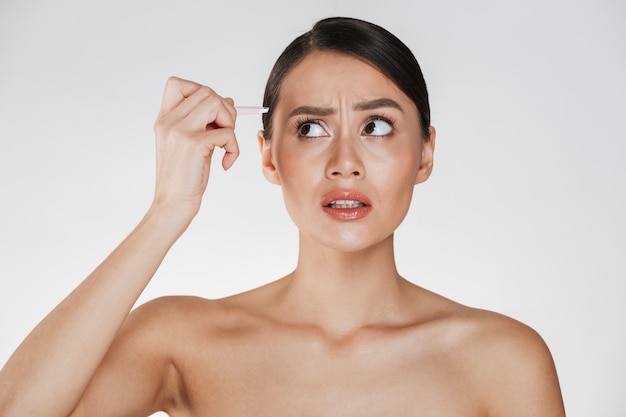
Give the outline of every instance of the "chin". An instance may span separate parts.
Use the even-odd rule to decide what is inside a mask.
[[[306,240],[310,242],[314,241],[319,245],[331,250],[342,253],[351,254],[368,251],[385,246],[392,243],[393,239],[393,234],[378,236],[373,236],[370,234],[365,235],[358,233],[340,233],[338,234],[326,234],[323,236],[309,236]]]

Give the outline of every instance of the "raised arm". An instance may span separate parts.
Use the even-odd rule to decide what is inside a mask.
[[[4,417],[19,416],[69,416],[75,409],[92,377],[101,364],[133,306],[172,245],[186,229],[198,211],[209,176],[210,159],[215,147],[222,147],[226,151],[221,164],[226,169],[232,165],[239,152],[234,133],[236,113],[231,100],[222,98],[206,86],[172,77],[167,82],[162,104],[155,127],[157,147],[157,178],[154,200],[146,215],[125,240],[64,300],[33,330],[11,357],[0,373],[0,415]],[[131,398],[127,396],[116,404],[121,416],[125,410],[150,409],[152,404],[161,400],[154,396],[162,382],[162,373],[152,372],[153,377],[132,380],[135,395]],[[125,343],[114,343],[114,349],[133,344],[132,336],[125,336]],[[98,389],[107,392],[108,384],[99,384]],[[124,383],[111,378],[109,385]],[[120,356],[121,360],[131,361],[132,357]]]

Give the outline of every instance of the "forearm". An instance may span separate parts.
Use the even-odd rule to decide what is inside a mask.
[[[15,352],[0,373],[0,416],[18,415],[65,416],[71,413],[131,309],[157,269],[167,252],[186,227],[188,222],[174,221],[167,211],[152,208],[131,234],[113,251],[109,257],[36,327]]]
[[[230,167],[239,153],[234,131],[236,114],[232,100],[222,98],[209,88],[192,82],[172,77],[167,82],[159,115],[155,124],[157,160],[156,183],[154,204],[139,225],[91,275],[39,324],[16,351],[0,373],[0,416],[66,416],[71,414],[116,336],[125,319],[172,245],[184,231],[197,212],[208,181],[213,150],[218,146],[226,151],[221,164],[226,169]]]

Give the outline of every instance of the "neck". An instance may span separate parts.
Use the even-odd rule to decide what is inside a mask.
[[[365,326],[394,322],[407,284],[398,274],[395,263],[393,245],[393,235],[375,246],[356,252],[344,252],[326,247],[320,247],[300,236],[300,253],[297,267],[289,279],[283,294],[283,300],[289,308],[291,317],[300,322],[318,326],[330,334],[345,335]]]

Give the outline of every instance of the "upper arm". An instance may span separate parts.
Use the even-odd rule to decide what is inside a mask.
[[[542,416],[561,417],[565,415],[557,374],[552,357],[544,341],[535,331],[520,323],[507,319],[504,324],[499,325],[493,333],[486,336],[480,359],[483,370],[481,378],[487,402],[488,416],[526,417],[538,417]]]
[[[167,316],[166,301],[155,300],[137,309],[130,314],[89,384],[80,401],[72,414],[73,417],[86,416],[94,417],[101,416],[147,416],[166,407],[168,401],[173,401],[177,388],[177,373],[171,359],[171,348]]]

